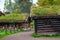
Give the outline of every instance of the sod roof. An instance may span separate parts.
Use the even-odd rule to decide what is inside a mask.
[[[2,20],[6,21],[13,20],[11,21],[18,20],[26,20],[28,16],[27,14],[7,14],[4,16],[0,16],[0,21],[4,21]]]
[[[55,16],[60,15],[60,5],[58,6],[59,5],[54,5],[52,6],[46,7],[42,7],[38,6],[34,8],[32,8],[32,11],[31,16]]]

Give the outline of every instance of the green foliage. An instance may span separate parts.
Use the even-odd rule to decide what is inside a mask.
[[[60,5],[60,0],[54,0],[54,5]]]
[[[37,15],[46,15],[47,14],[47,10],[43,9],[45,8],[40,9],[36,8],[38,9],[33,10],[33,13]]]
[[[37,38],[60,38],[60,34],[50,35],[45,35],[37,34],[34,33],[33,32],[32,37]]]
[[[15,7],[17,7],[21,9],[21,13],[30,13],[30,9],[32,4],[33,3],[29,1],[31,0],[15,0]]]
[[[4,5],[5,10],[9,11],[10,12],[11,12],[17,8],[19,8],[22,13],[30,13],[30,9],[32,4],[33,3],[29,1],[31,0],[14,0],[16,2],[14,3],[13,4],[12,0],[5,0],[5,7]]]
[[[33,29],[34,29],[34,21],[32,19],[32,22],[30,24],[30,28]]]
[[[41,7],[36,7],[32,9],[32,14],[38,15],[41,16],[55,16],[60,14],[59,10],[60,12],[60,6],[53,6],[47,7],[43,7],[39,6]]]
[[[4,7],[4,11],[12,12],[13,7],[14,3],[13,5],[12,0],[5,0]]]
[[[38,5],[41,6],[53,5],[60,5],[60,0],[38,0]]]
[[[22,11],[18,8],[15,9],[15,11],[14,9],[12,13],[16,14],[20,14],[21,12]]]
[[[49,16],[53,16],[60,15],[60,1],[58,0],[38,0],[38,4],[39,6],[32,9],[32,13],[36,15],[42,16],[46,16],[44,15]]]
[[[26,14],[17,14],[11,13],[13,14],[8,14],[4,16],[0,16],[0,20],[26,20],[28,15]]]
[[[38,0],[38,4],[39,6],[43,6],[46,5],[44,6],[48,5],[52,5],[53,4],[53,0]]]
[[[0,38],[6,37],[6,36],[14,34],[21,32],[25,32],[25,30],[21,29],[23,30],[16,30],[11,32],[11,31],[0,30]],[[1,31],[2,31],[2,32],[1,33]]]

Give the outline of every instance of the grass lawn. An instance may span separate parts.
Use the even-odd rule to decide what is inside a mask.
[[[32,37],[37,38],[60,38],[60,34],[52,35],[41,35],[33,33],[32,36]]]
[[[0,38],[6,37],[6,36],[14,34],[21,32],[25,32],[25,30],[18,30],[10,32],[11,31],[4,31],[3,29],[2,33],[0,29]]]

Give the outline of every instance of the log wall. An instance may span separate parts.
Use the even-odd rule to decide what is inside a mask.
[[[47,16],[49,17],[45,16],[41,16],[43,17],[33,17],[33,19],[35,23],[34,22],[35,26],[35,33],[40,34],[48,35],[53,34],[58,34],[56,33],[60,34],[60,16]]]
[[[0,30],[4,30],[9,31],[7,30],[12,31],[13,31],[25,28],[28,28],[29,26],[28,27],[29,23],[25,22],[0,22]]]

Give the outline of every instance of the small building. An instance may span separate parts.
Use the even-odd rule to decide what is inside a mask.
[[[6,14],[5,16],[1,16],[0,19],[0,29],[7,30],[16,30],[20,29],[29,28],[29,24],[28,20],[25,20],[28,18],[27,14]]]
[[[60,34],[60,16],[42,16],[36,17],[37,16],[33,17],[33,19],[35,23],[34,22],[35,28],[35,32],[36,34],[49,35],[56,34]]]
[[[29,28],[29,23],[27,21],[23,21],[17,20],[19,21],[13,20],[15,21],[9,20],[11,21],[7,21],[3,20],[5,21],[0,21],[0,29],[5,30],[17,30],[27,28]]]

